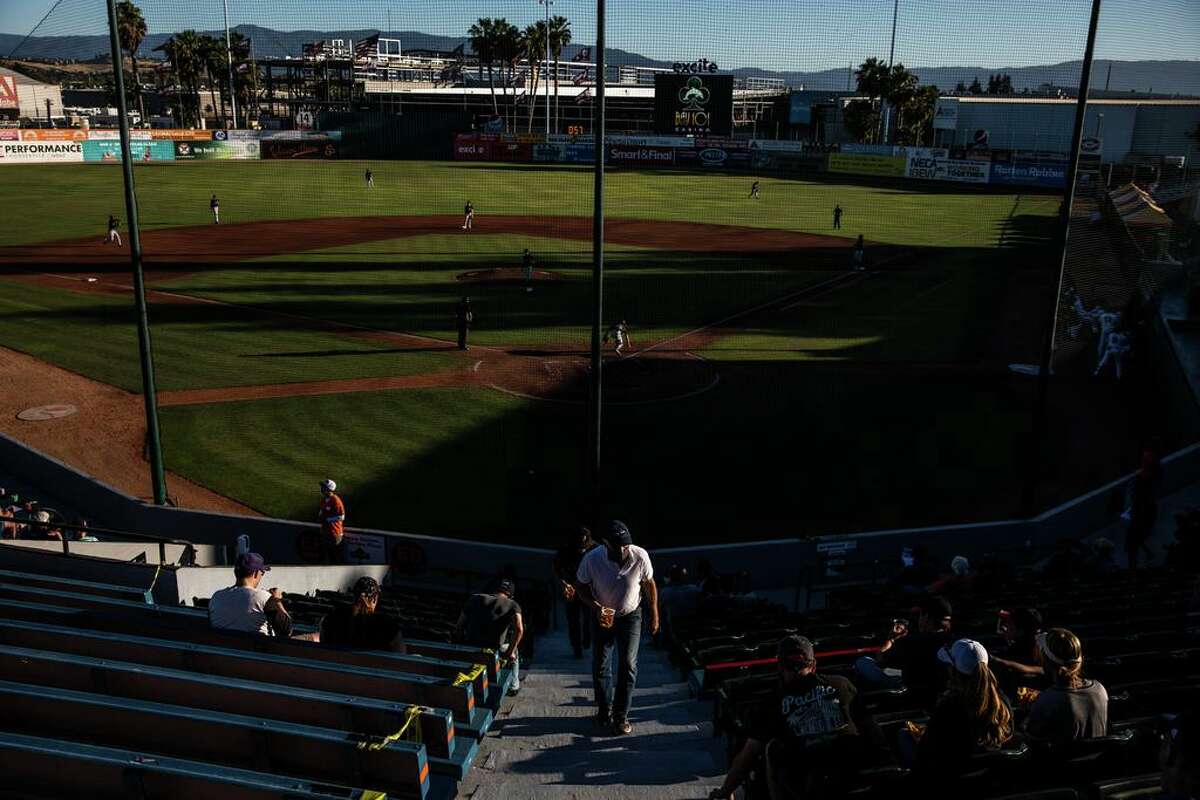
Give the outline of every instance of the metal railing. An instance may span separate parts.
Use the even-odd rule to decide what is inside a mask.
[[[62,553],[70,555],[72,542],[79,543],[87,540],[67,538],[67,532],[74,532],[81,535],[105,536],[104,542],[115,543],[129,542],[157,544],[159,564],[165,566],[169,564],[166,552],[167,545],[179,545],[185,548],[178,561],[181,566],[194,566],[196,559],[196,548],[192,542],[175,538],[79,524],[53,521],[41,521],[14,517],[1,520],[6,527],[10,525],[39,529],[47,532],[58,531],[61,536]],[[11,539],[3,538],[0,541],[39,541],[19,538],[15,537]],[[53,541],[52,537],[40,541]],[[52,509],[40,509],[48,512]]]

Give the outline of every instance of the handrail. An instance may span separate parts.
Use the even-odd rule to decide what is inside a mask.
[[[46,522],[30,519],[5,518],[4,523],[47,529],[53,529],[116,537],[115,541],[130,539],[141,542],[156,543],[158,547],[160,565],[167,565],[166,544],[183,545],[185,549],[180,560],[183,565],[194,564],[196,552],[195,544],[190,541],[175,538],[72,523],[48,521]],[[61,542],[63,553],[69,555],[71,540],[64,536]],[[24,541],[16,538],[9,541]]]

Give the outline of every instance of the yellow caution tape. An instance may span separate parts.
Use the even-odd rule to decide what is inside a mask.
[[[467,683],[472,683],[480,677],[486,670],[486,665],[476,664],[468,673],[459,673],[453,682],[453,686],[460,686]]]
[[[413,706],[408,709],[405,720],[399,730],[394,733],[376,740],[366,740],[358,743],[357,748],[361,750],[379,751],[391,743],[402,739],[414,721],[424,712],[431,711],[428,707]],[[421,742],[421,733],[420,726],[416,726],[410,741]]]
[[[359,800],[387,800],[387,793],[373,790],[364,790],[360,795]]]

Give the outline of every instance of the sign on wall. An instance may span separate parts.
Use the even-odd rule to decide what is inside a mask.
[[[959,101],[955,98],[938,98],[936,105],[935,114],[932,127],[936,130],[957,130]]]
[[[33,142],[4,140],[0,142],[0,164],[35,163],[78,163],[84,160],[82,143],[66,141],[52,142]]]
[[[886,156],[845,153],[834,153],[829,155],[828,171],[839,173],[894,177],[904,177],[906,168],[906,161],[904,157],[898,156]]]
[[[658,134],[669,135],[730,136],[732,131],[733,97],[733,79],[732,75],[681,74],[656,74],[655,79],[655,129]]]
[[[18,86],[17,88],[16,76],[0,75],[0,109],[19,109]]]

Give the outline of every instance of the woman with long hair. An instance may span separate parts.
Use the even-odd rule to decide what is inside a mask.
[[[924,730],[913,726],[901,732],[901,756],[908,754],[918,770],[927,773],[936,772],[941,776],[961,772],[970,756],[979,751],[999,749],[1013,736],[1013,718],[1010,704],[999,688],[996,677],[989,667],[987,650],[975,640],[960,639],[938,653],[939,659],[950,666],[947,688],[938,701]],[[911,737],[915,745],[904,741],[905,736]]]
[[[1083,665],[1082,645],[1077,636],[1065,628],[1052,628],[1038,635],[1037,642],[1040,659],[1052,685],[1041,692],[1031,708],[1024,729],[1033,738],[1059,744],[1077,740],[1099,737],[1107,734],[1107,717],[1108,697],[1105,687],[1097,681],[1085,678],[1082,673]]]
[[[320,627],[320,640],[323,644],[349,648],[387,650],[405,654],[406,648],[398,622],[392,617],[377,613],[381,591],[379,583],[368,575],[357,579],[350,592],[352,600],[351,604],[343,604],[323,618]]]

